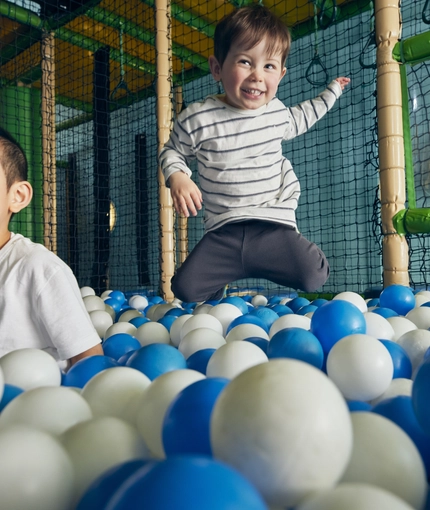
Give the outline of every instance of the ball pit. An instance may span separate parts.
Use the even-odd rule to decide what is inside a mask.
[[[371,508],[383,510],[424,510],[430,471],[430,374],[429,291],[421,291],[411,297],[411,289],[398,286],[369,301],[354,292],[342,292],[330,299],[310,299],[300,296],[249,294],[200,303],[165,302],[160,296],[131,295],[115,290],[106,291],[99,297],[89,288],[80,289],[85,305],[100,335],[105,356],[86,357],[64,373],[48,352],[29,349],[12,352],[0,358],[0,504],[12,509],[136,510],[141,504],[150,510],[183,506],[189,510],[222,510],[233,507],[251,510],[361,510]],[[31,495],[25,480],[37,480],[37,489]]]

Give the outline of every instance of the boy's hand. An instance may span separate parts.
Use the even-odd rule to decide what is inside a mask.
[[[344,77],[339,77],[335,79],[339,84],[342,90],[344,90],[344,89],[350,82],[351,81],[350,78]]]
[[[202,196],[200,191],[196,184],[184,173],[179,171],[172,174],[169,179],[170,190],[173,201],[173,205],[176,212],[181,215],[188,217],[191,215],[196,216],[198,211],[202,209]]]

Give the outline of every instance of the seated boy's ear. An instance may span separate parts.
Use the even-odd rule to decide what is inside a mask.
[[[10,191],[9,211],[12,213],[17,213],[29,205],[33,195],[33,191],[32,187],[30,183],[26,181],[20,181],[13,184]]]

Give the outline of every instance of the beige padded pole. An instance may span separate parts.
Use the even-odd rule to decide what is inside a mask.
[[[170,4],[167,0],[156,0],[155,5],[156,37],[156,56],[157,78],[156,82],[157,110],[158,150],[160,152],[170,135],[172,119],[171,82],[172,75],[171,60],[171,27]],[[167,301],[173,300],[173,295],[170,288],[170,282],[173,275],[175,266],[174,247],[174,217],[171,196],[167,188],[160,167],[158,173],[159,186],[160,224],[160,232],[161,256],[160,267],[161,271],[160,282],[162,297]]]
[[[178,216],[177,220],[179,235],[179,265],[181,265],[185,260],[188,254],[188,221],[186,217],[182,216]],[[183,105],[183,90],[182,86],[177,86],[175,89],[175,111],[177,116],[181,112]]]
[[[381,213],[383,236],[383,281],[384,287],[393,284],[400,284],[409,286],[408,261],[408,247],[405,237],[397,234],[393,226],[392,218],[400,210],[405,208],[405,195],[404,144],[403,136],[401,84],[399,63],[393,59],[392,54],[395,45],[400,38],[401,24],[399,0],[375,0],[375,30],[377,49],[377,105],[380,178]]]
[[[57,249],[56,186],[56,142],[55,119],[55,40],[54,33],[48,33],[44,32],[42,36],[41,53],[41,69],[42,73],[41,82],[41,95],[42,142],[43,186],[44,235],[44,245],[56,254]]]

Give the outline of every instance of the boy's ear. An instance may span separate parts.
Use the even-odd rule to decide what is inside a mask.
[[[33,195],[33,191],[32,187],[30,183],[26,181],[20,181],[13,184],[9,192],[10,196],[9,205],[9,211],[14,214],[19,212],[23,209],[28,206],[31,200]]]
[[[283,67],[281,74],[280,80],[279,80],[280,82],[285,75],[287,70],[287,68],[286,67]]]
[[[218,61],[215,57],[216,56],[211,55],[208,60],[212,76],[216,81],[220,81],[221,77],[220,75],[221,71],[221,67]]]

